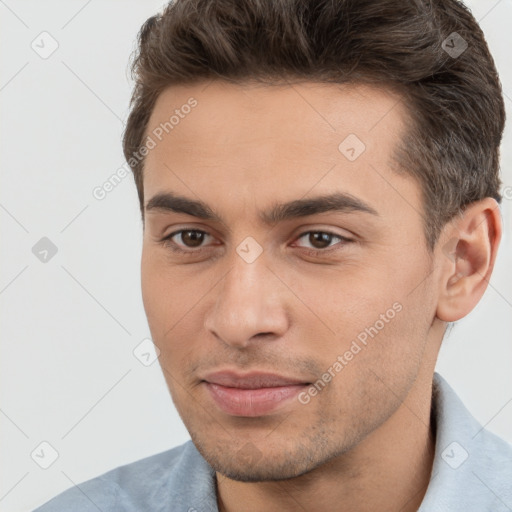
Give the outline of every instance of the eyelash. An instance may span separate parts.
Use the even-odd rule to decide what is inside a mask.
[[[202,233],[208,235],[210,234],[202,230],[194,229],[182,229],[173,232],[161,240],[163,243],[164,247],[171,249],[173,252],[181,254],[196,254],[201,253],[208,248],[206,247],[201,247],[197,249],[193,249],[185,250],[180,248],[172,239],[174,236],[186,232]],[[311,230],[302,233],[297,237],[297,241],[306,235],[313,233],[319,234],[326,234],[332,237],[337,238],[342,242],[342,246],[355,241],[350,239],[329,231]],[[340,249],[335,247],[337,244],[335,246],[321,249],[301,248],[305,253],[316,256],[322,254],[330,253],[331,251],[335,251]]]

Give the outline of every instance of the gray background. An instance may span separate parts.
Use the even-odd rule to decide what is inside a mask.
[[[92,192],[124,164],[120,141],[131,89],[127,64],[140,25],[164,4],[160,1],[0,1],[2,62],[0,80],[1,124],[0,149],[2,172],[0,207],[2,239],[0,290],[2,336],[0,424],[1,440],[0,511],[28,511],[64,489],[120,465],[178,445],[190,438],[174,409],[157,362],[145,367],[132,351],[149,335],[140,293],[141,225],[135,186],[129,175],[102,200],[94,199]],[[469,316],[454,327],[442,350],[437,370],[446,377],[478,420],[492,431],[512,442],[512,379],[510,375],[512,319],[511,227],[512,223],[512,133],[508,123],[502,148],[502,174],[508,194],[502,205],[505,233],[493,278],[483,300]],[[512,1],[480,0],[468,2],[485,32],[502,79],[508,116],[512,114],[512,68],[510,64]],[[31,250],[45,236],[57,247],[57,254],[42,263]],[[54,39],[59,48],[46,59],[34,51],[48,52]],[[39,467],[52,461],[52,449],[39,443],[48,442],[59,456],[46,470]],[[52,37],[39,35],[46,30]]]

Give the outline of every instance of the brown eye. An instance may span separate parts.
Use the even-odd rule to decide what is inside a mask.
[[[182,231],[178,234],[181,234],[181,238],[184,244],[188,247],[196,247],[200,246],[204,239],[205,232],[194,230],[185,230],[187,231]]]
[[[165,247],[171,249],[176,252],[191,253],[196,253],[208,247],[203,244],[205,237],[212,237],[204,231],[198,230],[185,229],[176,231],[165,237],[162,241]]]
[[[331,242],[334,235],[329,233],[321,232],[310,232],[309,235],[308,240],[314,248],[319,249],[323,249],[329,246]]]
[[[339,247],[340,248],[347,243],[352,242],[352,240],[337,234],[329,232],[317,231],[311,231],[302,233],[297,240],[305,239],[308,245],[298,245],[306,250],[321,252],[326,252],[337,249]]]

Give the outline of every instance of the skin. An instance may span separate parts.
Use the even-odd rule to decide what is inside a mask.
[[[148,126],[148,135],[193,96],[199,103],[146,156],[144,175],[145,205],[158,193],[171,192],[207,203],[222,221],[207,220],[163,209],[145,211],[142,269],[143,301],[153,339],[161,352],[159,360],[175,406],[198,449],[216,471],[219,511],[294,511],[298,510],[417,511],[426,490],[432,466],[435,440],[430,414],[433,371],[446,325],[467,315],[482,297],[492,270],[501,235],[501,220],[496,202],[490,197],[472,204],[464,213],[445,226],[433,254],[428,251],[423,232],[421,189],[412,178],[395,173],[390,165],[391,152],[405,130],[406,110],[399,97],[384,89],[366,86],[305,83],[279,86],[237,85],[217,81],[167,88],[158,98]],[[228,415],[215,405],[201,380],[208,371],[231,369],[242,373],[252,370],[271,372],[314,383],[347,351],[358,334],[374,323],[397,302],[402,308],[307,405],[294,400],[274,413],[253,418]],[[362,212],[326,212],[280,222],[271,227],[262,223],[258,215],[276,203],[334,192],[346,192],[369,204],[379,215]],[[355,161],[349,161],[337,148],[348,134],[356,134],[367,148]],[[175,253],[163,238],[180,229],[207,232],[199,247],[188,237],[177,234],[171,240],[188,254]],[[249,235],[262,247],[262,253],[250,264],[235,251]],[[307,234],[311,231],[335,233],[323,245]],[[333,251],[309,255],[310,248]]]

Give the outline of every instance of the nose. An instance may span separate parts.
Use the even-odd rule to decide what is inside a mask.
[[[233,256],[230,261],[230,269],[218,285],[211,292],[215,294],[213,302],[206,315],[205,324],[206,329],[224,343],[235,348],[245,348],[261,338],[264,334],[266,338],[276,339],[282,337],[288,327],[288,320],[285,304],[285,293],[284,286],[268,267],[263,252],[254,262],[248,263],[233,250]]]

